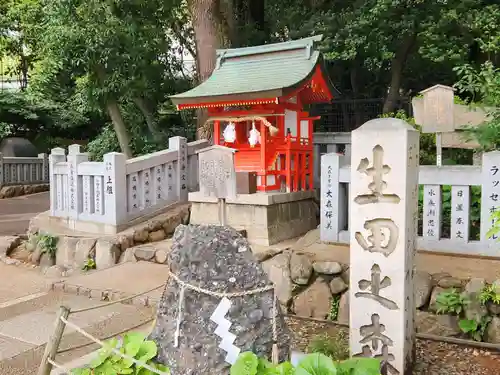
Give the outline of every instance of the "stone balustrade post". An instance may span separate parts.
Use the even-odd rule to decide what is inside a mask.
[[[41,172],[40,179],[45,183],[49,182],[49,166],[48,155],[44,153],[40,153],[39,155],[38,153],[38,158],[43,160],[42,161]]]
[[[176,183],[175,182],[177,200],[180,202],[188,202],[188,154],[187,139],[184,137],[177,136],[169,138],[169,149],[176,150],[178,151],[178,159],[177,159],[175,175]]]
[[[104,175],[104,213],[107,223],[117,226],[126,222],[127,220],[127,194],[126,171],[126,156],[121,153],[112,152],[104,155],[105,174]]]
[[[4,181],[4,177],[3,170],[4,170],[3,163],[3,155],[4,154],[0,153],[0,189],[3,185]]]
[[[54,166],[58,163],[66,161],[65,150],[62,148],[53,148],[49,157],[49,173],[50,195],[50,206],[51,216],[59,216],[58,212],[64,211],[62,184],[58,184],[56,180],[56,176],[54,170]]]

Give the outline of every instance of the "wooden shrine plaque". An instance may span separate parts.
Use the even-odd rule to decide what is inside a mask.
[[[212,197],[220,199],[232,198],[236,198],[236,176],[234,164],[234,154],[235,150],[230,148],[215,145],[199,151],[198,150],[199,162],[199,184],[201,193],[207,197]]]
[[[421,92],[423,96],[423,108],[422,131],[425,133],[437,133],[454,132],[454,93],[453,88],[441,85],[436,85]]]

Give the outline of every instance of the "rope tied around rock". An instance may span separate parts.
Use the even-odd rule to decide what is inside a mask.
[[[258,294],[273,290],[272,321],[273,340],[272,353],[272,362],[276,364],[279,362],[278,333],[277,326],[277,315],[278,311],[277,306],[277,299],[274,285],[269,285],[255,289],[229,293],[212,291],[188,283],[180,279],[178,276],[169,271],[169,275],[180,287],[179,299],[176,329],[174,337],[174,347],[178,347],[182,321],[183,318],[182,313],[184,302],[185,293],[186,289],[221,299],[226,298],[228,299],[242,297]]]

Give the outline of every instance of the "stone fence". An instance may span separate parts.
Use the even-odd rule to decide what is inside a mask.
[[[419,234],[417,245],[418,250],[466,255],[475,255],[500,257],[500,246],[497,236],[490,236],[486,233],[494,224],[490,214],[500,208],[500,150],[482,154],[482,166],[419,166],[419,173]],[[336,153],[329,153],[321,156],[321,238],[323,242],[340,243],[349,243],[349,227],[351,220],[350,194],[351,172],[350,158]],[[384,159],[383,164],[389,164],[398,162]],[[473,230],[479,233],[475,239],[472,235]],[[443,233],[443,228],[449,228],[449,233]]]
[[[174,137],[169,139],[168,149],[127,160],[124,154],[114,152],[105,154],[103,162],[89,162],[87,153],[82,153],[79,145],[69,145],[67,157],[63,148],[52,149],[49,159],[50,173],[50,216],[63,222],[71,229],[96,233],[111,234],[117,233],[132,224],[138,218],[156,214],[176,203],[188,201],[188,191],[196,191],[198,183],[198,165],[196,151],[208,146],[208,142],[204,140],[188,143],[184,137]]]
[[[0,187],[14,185],[26,185],[45,184],[49,182],[49,176],[48,159],[46,154],[39,154],[38,157],[3,157],[0,152]]]

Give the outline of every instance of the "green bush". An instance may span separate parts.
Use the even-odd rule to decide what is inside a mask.
[[[325,355],[318,353],[309,354],[302,359],[296,368],[289,362],[284,362],[277,365],[272,364],[250,352],[246,352],[241,354],[236,362],[231,368],[230,375],[380,375],[380,361],[373,358],[354,358],[343,361],[335,361]]]
[[[122,357],[114,353],[113,349],[119,350],[123,354],[142,362],[153,368],[166,373],[170,373],[168,369],[165,365],[155,363],[152,359],[157,356],[157,346],[155,342],[147,339],[142,333],[129,333],[124,336],[122,346],[117,339],[111,339],[103,348],[99,350],[97,357],[92,361],[88,367],[76,369],[72,370],[72,375],[120,375],[124,374],[147,375],[152,375],[154,373],[137,364],[133,361]]]
[[[333,337],[327,333],[314,337],[310,343],[307,349],[308,353],[320,353],[325,355],[335,360],[343,360],[349,358],[349,352],[348,339],[343,331],[339,331],[338,336]]]

